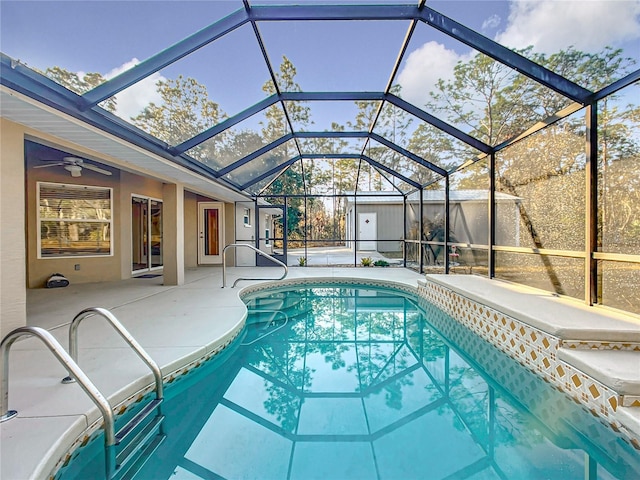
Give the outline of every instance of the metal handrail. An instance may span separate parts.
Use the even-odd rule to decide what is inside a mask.
[[[156,363],[109,310],[99,307],[91,307],[83,310],[75,316],[70,325],[69,332],[69,350],[71,358],[76,362],[78,361],[78,338],[77,331],[81,321],[89,316],[96,315],[104,317],[143,361],[152,371],[155,379],[156,389],[156,399],[163,399],[163,383],[161,370]],[[74,383],[74,378],[70,375],[62,379],[62,383]]]
[[[226,253],[227,249],[231,248],[244,247],[249,248],[254,251],[258,254],[267,258],[278,264],[284,268],[284,273],[281,277],[277,278],[240,278],[236,279],[231,288],[234,288],[239,281],[244,280],[281,280],[285,278],[288,274],[288,268],[286,264],[274,257],[266,253],[251,245],[247,244],[238,243],[234,243],[228,245],[224,247],[222,256],[223,256],[222,262],[223,272],[223,283],[222,288],[226,288]]]
[[[8,398],[9,356],[10,348],[17,339],[23,336],[34,336],[42,340],[52,353],[77,380],[80,386],[96,405],[102,414],[104,420],[105,442],[105,447],[115,446],[115,438],[114,415],[110,404],[55,338],[44,328],[24,326],[18,328],[7,334],[0,344],[0,357],[3,363],[2,376],[0,384],[0,423],[17,416],[17,411],[8,409]]]

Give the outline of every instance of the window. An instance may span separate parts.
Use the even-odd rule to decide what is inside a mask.
[[[248,208],[244,208],[243,211],[243,223],[245,227],[249,227],[251,226],[250,219],[250,209]]]
[[[112,188],[37,182],[37,196],[39,201],[38,216],[38,258],[46,258],[76,256],[110,256],[114,252],[111,239],[112,225]]]
[[[271,219],[269,214],[265,215],[265,222],[266,226],[265,231],[265,246],[271,246],[270,231],[270,221]]]

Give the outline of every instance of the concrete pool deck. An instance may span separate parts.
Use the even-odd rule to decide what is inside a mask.
[[[187,271],[183,286],[162,286],[162,276],[151,278],[136,278],[117,282],[77,285],[59,289],[37,289],[28,291],[28,325],[42,327],[50,331],[63,347],[68,348],[68,323],[83,308],[95,306],[107,308],[118,318],[161,367],[165,376],[214,351],[235,336],[243,324],[246,310],[238,295],[241,288],[262,282],[241,282],[235,289],[223,288],[221,267],[202,267]],[[0,477],[5,480],[47,477],[75,439],[81,438],[84,431],[101,418],[98,410],[79,386],[59,383],[66,371],[39,340],[31,338],[18,341],[10,350],[9,407],[18,411],[18,417],[0,424]],[[584,331],[576,321],[590,315],[601,324],[600,331],[623,330],[625,338],[640,342],[640,319],[600,309],[590,309],[575,302],[498,281],[488,281],[482,277],[453,276],[436,276],[439,282],[477,297],[488,296],[512,309],[521,304],[537,319],[542,317],[559,329],[573,324],[572,334]],[[103,318],[86,319],[79,328],[79,365],[113,405],[117,405],[152,383],[152,377],[147,368]],[[640,352],[603,352],[624,354],[605,361],[593,355],[601,352],[585,350],[568,352],[568,357],[577,367],[601,376],[605,370],[613,378],[624,377],[624,386],[632,392],[640,384]],[[424,276],[403,268],[294,268],[290,269],[288,279],[317,278],[355,278],[393,282],[417,288]],[[640,436],[640,407],[618,408],[626,424]],[[250,268],[228,268],[228,285],[240,276],[249,275]],[[280,276],[280,268],[260,268],[259,276]]]

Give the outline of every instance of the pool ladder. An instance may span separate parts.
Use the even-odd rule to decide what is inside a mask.
[[[105,439],[105,472],[107,480],[130,480],[141,469],[152,454],[166,438],[162,426],[164,419],[160,407],[163,401],[163,385],[161,371],[157,365],[112,313],[103,308],[91,307],[82,311],[73,318],[69,330],[69,354],[51,334],[41,327],[20,327],[9,333],[0,344],[0,356],[3,361],[2,377],[0,384],[0,423],[17,416],[17,411],[8,409],[8,383],[9,365],[8,361],[10,348],[16,340],[24,336],[34,336],[40,339],[67,370],[69,375],[61,380],[65,384],[77,382],[96,405],[103,416]],[[116,432],[113,410],[109,402],[95,386],[77,364],[78,353],[77,330],[81,320],[94,315],[103,316],[152,371],[155,381],[155,398],[148,403]]]

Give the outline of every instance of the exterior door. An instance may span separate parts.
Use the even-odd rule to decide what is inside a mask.
[[[198,205],[199,218],[198,223],[199,232],[198,245],[198,264],[222,264],[224,209],[224,205],[220,202],[200,202]]]
[[[359,250],[370,251],[376,251],[377,229],[377,213],[358,213],[358,242]]]
[[[259,241],[258,246],[262,251],[267,245],[271,250],[270,255],[284,263],[287,264],[287,253],[286,222],[286,205],[257,205],[257,215],[259,219],[262,214],[260,209],[269,209],[271,212],[274,209],[280,209],[282,213],[277,215],[271,214],[269,225],[266,225],[264,231],[260,231],[260,222],[256,221],[256,237]],[[275,266],[274,262],[263,256],[256,254],[256,266]]]
[[[141,196],[133,195],[132,200],[132,273],[136,274],[144,271],[161,268],[163,264],[162,239],[162,201]]]

